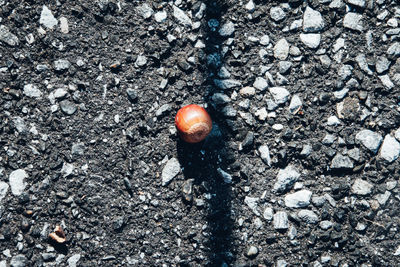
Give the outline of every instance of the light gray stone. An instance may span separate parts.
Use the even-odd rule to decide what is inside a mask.
[[[327,120],[327,125],[330,126],[337,126],[341,124],[340,120],[334,115],[332,116],[330,116]]]
[[[28,174],[22,169],[18,169],[10,173],[9,178],[9,182],[11,189],[11,191],[14,196],[18,196],[22,194],[24,191],[27,184],[24,179],[28,177]]]
[[[388,70],[390,65],[390,61],[384,56],[379,56],[376,62],[376,70],[378,74],[380,74]]]
[[[352,5],[357,6],[362,8],[365,7],[365,0],[347,0],[347,4],[348,3]]]
[[[135,63],[136,66],[140,67],[144,67],[147,63],[147,57],[143,55],[139,55],[136,60]]]
[[[398,128],[395,132],[395,134],[394,135],[397,140],[400,141],[400,128]]]
[[[173,15],[178,22],[182,25],[187,27],[191,27],[192,25],[192,21],[186,13],[182,10],[174,5],[173,8]]]
[[[220,93],[216,93],[212,95],[211,100],[212,100],[214,104],[219,105],[224,105],[230,102],[231,102],[231,98],[228,95]]]
[[[178,175],[181,170],[181,167],[179,161],[175,158],[170,158],[164,167],[162,171],[162,176],[161,174],[162,182],[162,186],[165,186],[169,184],[172,180],[174,178]]]
[[[334,224],[330,221],[324,220],[325,221],[321,221],[319,224],[319,225],[321,229],[326,230],[332,227],[333,225]]]
[[[391,44],[387,51],[387,54],[390,56],[395,57],[400,56],[400,43],[398,42],[393,42],[395,43]]]
[[[243,87],[239,92],[242,97],[251,97],[255,95],[256,91],[254,87],[246,86],[247,87]]]
[[[260,212],[258,210],[258,204],[259,198],[246,196],[244,200],[245,204],[258,216],[260,216]]]
[[[353,163],[350,158],[339,153],[338,152],[332,160],[330,167],[332,169],[350,169],[354,168]]]
[[[282,38],[275,44],[274,49],[274,57],[280,60],[286,60],[289,54],[289,44],[285,38]]]
[[[286,207],[295,208],[299,208],[306,207],[310,204],[310,200],[312,195],[312,192],[304,189],[291,194],[286,195],[285,198],[285,205]]]
[[[309,224],[314,224],[318,223],[319,219],[317,214],[310,210],[302,209],[304,210],[300,210],[297,215],[303,221]]]
[[[361,144],[372,152],[376,154],[381,144],[383,139],[381,135],[370,130],[363,130],[359,132],[358,132],[355,137],[356,141],[360,142]]]
[[[356,161],[359,161],[360,159],[360,150],[358,148],[354,148],[349,150],[348,149],[347,155],[352,159]]]
[[[80,260],[81,256],[80,254],[74,254],[74,255],[70,257],[67,261],[69,267],[76,267],[79,260]]]
[[[8,183],[1,181],[0,182],[0,203],[2,200],[7,194],[9,186]]]
[[[232,176],[228,173],[220,168],[218,168],[217,171],[219,175],[220,175],[224,182],[229,184],[232,183]]]
[[[287,261],[283,259],[279,259],[278,261],[277,259],[276,266],[277,267],[287,267],[288,265]]]
[[[270,10],[270,17],[276,22],[282,21],[286,16],[286,14],[281,7],[277,6],[276,7],[272,7]]]
[[[363,15],[351,12],[349,12],[344,16],[343,23],[344,27],[347,28],[360,32],[363,31],[362,16]]]
[[[0,25],[0,41],[1,41],[7,44],[12,47],[16,46],[19,44],[19,40],[17,36],[10,32],[8,27],[4,25]]]
[[[289,109],[290,113],[295,114],[301,109],[302,105],[302,101],[299,95],[298,94],[294,94],[296,95],[293,95],[290,102]]]
[[[300,35],[300,39],[303,43],[304,44],[308,47],[314,49],[318,48],[319,45],[321,40],[321,36],[320,34],[312,33],[303,33],[301,34]]]
[[[273,218],[274,213],[272,208],[270,207],[266,207],[263,213],[264,220],[265,218],[267,221],[271,221]]]
[[[283,104],[286,103],[290,95],[289,91],[283,87],[270,87],[269,90],[274,99],[275,103],[279,104]]]
[[[71,163],[64,162],[60,172],[63,176],[64,177],[68,177],[72,175],[75,168],[75,166]]]
[[[379,156],[385,160],[390,163],[394,161],[399,157],[400,153],[400,144],[395,138],[388,134],[389,135],[386,135],[383,141]]]
[[[150,18],[153,14],[154,12],[152,8],[146,3],[145,3],[141,5],[136,8],[137,12],[145,19],[146,19]]]
[[[369,69],[367,61],[365,54],[360,53],[360,54],[357,55],[356,60],[361,70],[362,70],[369,75],[373,75],[373,72]]]
[[[167,18],[167,12],[165,11],[160,11],[156,13],[155,12],[154,17],[155,21],[159,23],[165,22]]]
[[[220,27],[219,31],[218,31],[220,35],[226,37],[230,36],[234,33],[235,29],[235,26],[233,22],[229,21],[230,22],[227,22]]]
[[[22,254],[19,254],[13,257],[12,258],[10,262],[10,267],[24,267],[28,266],[28,261],[26,257]]]
[[[352,186],[351,190],[353,194],[360,195],[365,196],[363,195],[368,195],[372,192],[373,186],[373,185],[366,181],[359,178],[358,179],[357,178]]]
[[[390,75],[380,75],[382,76],[378,76],[378,77],[381,81],[385,88],[389,89],[389,90],[393,88],[394,88],[395,85],[394,85],[389,76]]]
[[[265,162],[264,163],[268,165],[269,166],[271,166],[271,161],[269,149],[267,145],[263,145],[259,147],[258,150],[260,154],[261,159]]]
[[[273,225],[274,229],[279,230],[284,230],[288,229],[289,226],[288,217],[287,213],[284,211],[279,211],[275,213],[273,217]]]
[[[21,117],[17,116],[18,117],[13,118],[13,122],[14,126],[18,133],[22,133],[20,134],[27,132],[27,128],[25,122]]]
[[[308,33],[312,33],[319,32],[323,29],[325,25],[324,20],[322,16],[318,11],[311,8],[307,6],[304,12],[303,17],[303,31]]]
[[[42,92],[40,91],[36,85],[30,84],[28,84],[24,86],[23,91],[24,95],[25,95],[32,98],[40,98],[42,96]]]
[[[69,31],[69,27],[67,18],[63,17],[61,17],[60,20],[60,31],[65,34],[67,34]]]
[[[251,258],[257,256],[258,252],[258,248],[254,246],[250,246],[250,247],[247,252],[246,255],[246,256]]]
[[[76,105],[72,102],[68,100],[64,100],[60,102],[59,105],[62,112],[67,115],[73,115],[77,110],[77,109]]]
[[[378,201],[381,206],[385,206],[391,195],[391,193],[390,192],[386,190],[385,193],[376,195],[375,198]]]
[[[71,65],[71,64],[68,60],[62,59],[61,59],[54,61],[54,62],[53,66],[56,71],[65,71],[69,69]]]
[[[54,17],[50,9],[45,5],[43,5],[41,14],[40,18],[39,23],[43,25],[49,29],[53,29],[58,23],[57,19]]]
[[[300,174],[296,169],[294,166],[289,165],[284,169],[279,170],[278,174],[276,178],[276,181],[273,188],[276,192],[280,193],[288,189],[297,181],[300,176]]]
[[[267,80],[261,77],[257,77],[253,84],[253,87],[261,91],[263,91],[268,88],[268,84]]]
[[[228,79],[224,80],[218,79],[214,79],[214,84],[219,88],[224,90],[234,88],[239,87],[241,86],[241,82],[236,80]]]

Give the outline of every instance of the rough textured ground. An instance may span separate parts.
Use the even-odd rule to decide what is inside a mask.
[[[400,144],[400,6],[396,1],[385,0],[241,1],[140,1],[118,0],[74,1],[27,1],[0,0],[0,145],[0,266],[342,266],[398,266],[400,262],[399,166]],[[178,138],[174,125],[174,116],[179,108],[190,103],[203,104],[213,119],[213,131],[204,142],[194,145],[185,144]],[[66,234],[66,243],[60,244],[48,237],[58,224]]]

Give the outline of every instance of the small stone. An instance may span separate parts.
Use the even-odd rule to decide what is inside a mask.
[[[255,95],[256,91],[254,87],[246,86],[247,87],[243,87],[239,92],[242,97],[251,97]]]
[[[22,254],[18,254],[11,259],[10,263],[10,267],[26,267],[28,263],[28,262],[27,258],[23,255]]]
[[[187,202],[191,202],[193,199],[193,185],[194,179],[189,179],[185,181],[182,186],[182,191],[183,197]]]
[[[43,5],[39,23],[43,25],[49,29],[53,29],[58,23],[57,19],[54,17],[50,9],[45,5]]]
[[[355,228],[355,230],[359,232],[363,232],[367,227],[366,225],[360,222],[358,222]]]
[[[151,17],[154,12],[152,8],[146,3],[145,3],[141,5],[136,8],[136,9],[141,16],[145,19],[147,19]]]
[[[257,118],[262,121],[265,121],[268,116],[268,113],[265,107],[264,107],[260,109],[259,109],[254,113]]]
[[[214,84],[219,88],[224,90],[239,87],[241,86],[241,83],[239,81],[230,79],[222,80],[218,79],[214,79]]]
[[[334,116],[330,116],[327,120],[327,125],[330,126],[337,126],[341,124],[340,120],[335,116],[333,115]]]
[[[218,168],[217,171],[219,175],[220,175],[224,182],[228,184],[232,183],[232,176],[228,173],[220,168]]]
[[[270,43],[270,39],[268,35],[263,35],[260,39],[260,41],[259,41],[261,45],[266,46]]]
[[[298,94],[295,94],[291,99],[290,106],[289,104],[289,109],[290,113],[295,114],[301,109],[302,105],[302,101]]]
[[[270,17],[276,22],[282,21],[286,16],[286,14],[283,10],[282,8],[278,7],[272,7],[270,10]]]
[[[263,213],[264,220],[265,218],[267,221],[271,221],[273,218],[274,212],[273,214],[273,209],[270,207],[266,207]]]
[[[385,57],[383,56],[379,56],[376,63],[376,70],[378,74],[380,74],[388,70],[390,65],[390,61]]]
[[[19,44],[19,40],[18,37],[10,32],[8,27],[4,25],[0,25],[0,41],[1,41],[7,44],[12,47],[16,46]]]
[[[211,100],[212,100],[214,104],[219,105],[224,105],[230,102],[231,102],[231,98],[227,95],[222,93],[216,93],[212,95]]]
[[[289,165],[284,169],[279,170],[278,174],[276,178],[277,181],[275,183],[273,188],[274,190],[275,191],[279,193],[283,192],[288,189],[297,181],[301,174],[297,172],[297,171],[293,166]]]
[[[67,18],[63,17],[61,17],[60,20],[60,31],[65,34],[67,34],[69,31],[68,21]]]
[[[321,221],[319,224],[319,225],[321,229],[326,230],[332,227],[333,225],[334,224],[330,221],[324,220],[325,221]]]
[[[399,141],[400,141],[400,128],[399,128],[395,131],[395,135],[394,133],[396,139]]]
[[[78,262],[80,259],[81,255],[79,254],[74,254],[74,255],[70,257],[67,261],[69,267],[76,267]]]
[[[174,177],[178,175],[181,169],[181,167],[179,161],[175,158],[171,158],[164,167],[162,171],[162,176],[161,174],[162,180],[162,186],[166,186],[167,185],[171,182]]]
[[[269,149],[267,145],[263,145],[259,147],[258,150],[260,154],[260,156],[264,163],[268,165],[269,166],[271,166],[271,161]]]
[[[139,55],[136,60],[135,63],[136,66],[139,67],[144,67],[147,63],[147,57],[143,55]]]
[[[359,161],[360,159],[360,150],[358,148],[354,148],[350,150],[348,150],[347,155],[351,158],[356,161]]]
[[[226,37],[230,36],[234,33],[235,29],[235,24],[230,21],[221,26],[221,27],[218,32],[221,36]]]
[[[290,95],[289,91],[283,87],[270,87],[269,90],[273,97],[275,101],[275,103],[280,104],[284,104],[288,99]]]
[[[348,5],[349,4],[363,8],[365,5],[365,0],[347,0]]]
[[[167,18],[167,12],[163,11],[160,11],[156,13],[155,12],[154,17],[155,21],[159,23],[165,22]]]
[[[400,153],[400,144],[395,138],[388,134],[389,135],[386,135],[383,141],[379,156],[385,160],[390,163],[394,161],[399,157]]]
[[[155,114],[157,118],[158,117],[161,117],[168,113],[171,109],[172,108],[171,104],[164,104],[158,108]]]
[[[246,254],[247,257],[252,258],[256,257],[258,254],[258,248],[254,246],[251,246],[248,250]]]
[[[67,115],[73,115],[77,110],[77,109],[76,105],[72,102],[68,100],[64,100],[59,103],[62,112],[66,114]]]
[[[137,97],[138,98],[136,90],[132,88],[128,88],[126,91],[127,94],[130,101],[132,102],[136,101]]]
[[[350,159],[350,158],[339,153],[337,153],[335,157],[332,160],[330,167],[332,169],[352,169],[353,167],[353,163]]]
[[[307,6],[305,11],[303,15],[303,31],[305,32],[312,33],[319,32],[324,28],[325,24],[321,14],[317,11]]]
[[[21,117],[18,116],[14,118],[13,121],[14,126],[18,133],[25,133],[27,132],[27,128],[25,122]]]
[[[14,196],[18,196],[22,194],[24,191],[27,184],[24,179],[28,177],[28,174],[22,169],[18,169],[10,173],[9,177],[9,181],[11,189],[11,191]]]
[[[72,145],[71,152],[72,155],[84,155],[85,149],[85,144],[82,142],[77,142],[79,143],[75,143]]]
[[[54,98],[56,99],[60,99],[64,98],[67,94],[68,93],[66,89],[62,88],[57,88],[59,89],[56,89],[53,93]]]
[[[8,183],[1,181],[0,182],[0,203],[2,200],[7,194],[9,186]]]
[[[308,144],[305,144],[303,147],[301,153],[300,151],[300,155],[304,157],[308,157],[311,153],[313,150],[312,151],[312,146]]]
[[[357,179],[356,179],[351,189],[352,193],[357,195],[361,195],[363,196],[368,195],[372,192],[373,186],[373,185],[366,181],[359,178]]]
[[[391,45],[390,46],[387,51],[387,54],[392,57],[396,57],[400,56],[400,44],[399,42],[395,42]]]
[[[280,61],[279,64],[279,73],[284,74],[288,72],[292,66],[292,62],[288,61]]]
[[[265,81],[265,79],[261,77],[257,77],[254,83],[253,82],[253,87],[261,91],[263,91],[268,88],[268,83],[266,79]]]
[[[28,96],[29,97],[36,98],[40,98],[42,96],[42,92],[40,91],[36,85],[30,84],[28,84],[24,86],[23,91],[24,95]]]
[[[311,210],[307,210],[303,209],[304,210],[300,210],[297,215],[303,221],[309,224],[314,224],[318,223],[319,219],[317,214],[316,214],[312,211]]]
[[[182,25],[187,27],[191,27],[192,25],[192,20],[188,17],[184,11],[174,5],[173,8],[173,15],[178,22]]]
[[[363,15],[351,12],[349,12],[344,16],[343,23],[344,27],[347,28],[357,31],[363,32],[363,25],[361,20]]]
[[[73,164],[64,162],[63,167],[62,165],[61,173],[63,176],[64,177],[68,177],[72,175],[75,168]]]
[[[390,75],[380,75],[382,76],[378,76],[378,77],[381,81],[385,88],[389,89],[389,90],[393,88],[394,88],[395,85],[394,85],[389,76]]]
[[[260,216],[260,214],[257,208],[258,203],[259,199],[260,198],[250,197],[246,196],[244,200],[245,204],[258,216]]]
[[[282,38],[275,44],[274,49],[274,57],[280,60],[286,60],[289,54],[289,44],[285,38]]]
[[[304,189],[291,194],[285,196],[285,205],[286,207],[295,208],[299,208],[306,207],[310,204],[310,200],[312,195],[312,192]]]
[[[315,49],[319,46],[321,40],[321,36],[322,35],[313,33],[309,33],[305,34],[303,33],[301,34],[300,35],[300,39],[306,46],[310,48]]]
[[[385,193],[376,195],[375,198],[379,203],[381,206],[385,206],[391,195],[392,194],[388,191],[385,191]]]
[[[367,60],[365,54],[358,54],[356,58],[356,60],[361,70],[362,70],[369,75],[371,75],[374,73],[369,69]]]
[[[61,59],[54,61],[54,62],[53,66],[55,70],[61,72],[61,71],[65,71],[69,69],[71,64],[70,63],[68,60],[62,59]]]
[[[278,212],[274,214],[273,219],[273,225],[274,229],[279,230],[284,230],[288,229],[289,226],[288,217],[287,213],[283,211],[278,211]]]
[[[383,139],[381,135],[370,130],[362,130],[356,134],[355,139],[368,149],[375,154],[376,154],[381,144]]]
[[[254,12],[255,8],[255,4],[254,4],[253,0],[250,0],[245,6],[246,10],[248,10],[250,12]]]

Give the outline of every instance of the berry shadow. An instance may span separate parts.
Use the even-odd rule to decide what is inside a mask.
[[[232,184],[221,174],[221,170],[229,174],[229,166],[234,160],[234,152],[227,146],[230,136],[229,129],[220,108],[213,105],[210,97],[213,93],[221,91],[212,83],[224,62],[221,49],[225,39],[219,35],[218,29],[224,22],[222,18],[228,7],[228,2],[212,0],[205,1],[206,7],[202,30],[206,62],[203,74],[204,88],[208,88],[203,93],[207,109],[213,121],[213,130],[205,140],[197,144],[189,144],[179,140],[177,144],[178,159],[183,169],[183,174],[185,178],[185,183],[193,183],[193,200],[188,196],[185,200],[191,200],[193,205],[198,205],[197,199],[204,201],[207,228],[208,238],[205,245],[208,251],[208,261],[205,266],[222,266],[226,264],[230,265],[235,261],[234,240],[232,233],[233,226],[232,211]]]

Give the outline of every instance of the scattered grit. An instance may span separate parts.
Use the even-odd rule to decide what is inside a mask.
[[[260,0],[226,1],[187,0],[165,1],[136,0],[52,1],[0,0],[0,124],[0,266],[364,266],[398,266],[400,262],[400,198],[398,181],[400,169],[400,6],[396,0],[364,0],[264,1]],[[179,140],[174,127],[174,115],[179,108],[190,103],[203,104],[213,117],[213,130],[205,141],[196,145],[188,145]]]

